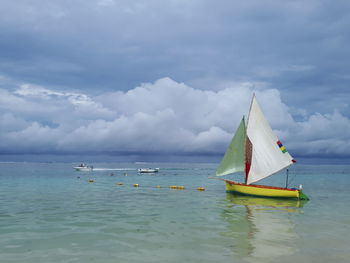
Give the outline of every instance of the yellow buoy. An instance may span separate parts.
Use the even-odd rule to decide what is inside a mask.
[[[89,180],[87,181],[91,183],[95,181],[93,179],[89,179]]]
[[[175,185],[173,185],[168,187],[171,189],[177,189],[177,186]]]
[[[186,188],[183,186],[177,186],[176,190],[177,189],[180,190],[184,190]]]
[[[205,191],[205,188],[203,187],[198,187],[197,190],[200,191]]]
[[[139,184],[133,184],[134,187],[139,187]]]
[[[161,186],[159,185],[157,185],[156,188],[161,188]]]
[[[124,184],[120,182],[116,184],[120,186]]]

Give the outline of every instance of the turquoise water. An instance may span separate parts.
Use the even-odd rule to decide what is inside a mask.
[[[350,257],[348,246],[350,242],[350,192],[350,165],[296,165],[290,172],[291,186],[302,184],[305,192],[312,199],[308,202],[267,200],[258,198],[236,197],[225,193],[223,181],[207,179],[214,173],[217,164],[174,164],[94,163],[95,168],[101,168],[93,172],[77,172],[72,169],[74,164],[66,163],[0,163],[0,262],[207,262],[348,262]],[[138,175],[136,169],[141,167],[161,167],[157,175]],[[285,175],[277,175],[266,180],[267,184],[284,185]],[[186,190],[168,189],[169,185],[184,185]],[[206,191],[197,191],[196,187],[205,187]],[[117,186],[118,181],[125,185]],[[163,188],[154,188],[157,184]],[[88,179],[95,179],[89,184]],[[132,187],[137,183],[139,187]]]

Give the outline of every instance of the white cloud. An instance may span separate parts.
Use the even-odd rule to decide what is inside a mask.
[[[98,2],[97,0],[97,5],[101,6],[108,7],[115,5],[115,4],[114,0],[99,0]]]
[[[331,114],[327,114],[323,115],[319,113],[315,113],[312,115],[305,121],[296,123],[289,128],[290,132],[288,136],[288,141],[291,141],[291,146],[299,150],[303,149],[303,153],[311,155],[313,154],[322,155],[326,154],[329,155],[333,154],[342,155],[349,155],[350,137],[348,132],[350,129],[350,120],[336,110]]]
[[[105,108],[100,104],[94,101],[88,96],[86,94],[67,92],[60,92],[48,89],[40,86],[28,84],[23,84],[10,96],[16,96],[15,100],[23,100],[21,108],[27,113],[33,112],[34,116],[43,115],[52,119],[58,119],[59,123],[63,119],[74,121],[74,117],[79,123],[79,120],[105,118],[109,119],[113,117],[113,112],[112,112]],[[67,112],[71,113],[68,115],[65,113]],[[28,104],[26,107],[24,104]]]
[[[254,85],[235,83],[214,91],[210,91],[195,89],[183,83],[179,83],[169,78],[163,78],[151,83],[145,83],[126,92],[121,91],[104,93],[94,97],[86,94],[54,90],[29,84],[21,85],[13,93],[0,88],[0,120],[1,124],[0,135],[0,151],[29,152],[130,152],[223,153],[241,119],[243,114],[247,114],[252,94],[255,93],[262,108],[275,131],[291,153],[312,155],[317,154],[349,154],[349,137],[350,120],[336,110],[330,114],[315,113],[309,116],[305,112],[303,121],[294,121],[289,109],[282,101],[278,90],[260,87],[254,91]]]
[[[29,96],[42,98],[46,99],[50,97],[48,96],[61,96],[65,95],[61,92],[58,92],[47,89],[40,86],[28,84],[22,84],[19,89],[14,92],[14,94],[17,94],[23,96]]]
[[[0,130],[2,134],[7,133],[13,131],[23,130],[24,129],[29,125],[27,121],[23,120],[25,119],[15,117],[12,113],[6,112],[0,115],[0,124],[1,122]]]

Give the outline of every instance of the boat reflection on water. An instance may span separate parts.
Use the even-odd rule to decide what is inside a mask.
[[[255,197],[251,196],[237,195],[229,193],[226,194],[226,199],[232,203],[238,205],[242,205],[250,207],[260,207],[260,208],[264,207],[268,209],[268,208],[280,210],[285,210],[289,211],[300,212],[300,209],[295,209],[298,208],[302,208],[307,201],[308,203],[308,200],[302,200],[286,199]]]
[[[248,262],[285,262],[285,258],[281,257],[292,255],[297,252],[297,245],[299,237],[295,229],[296,223],[296,218],[303,213],[302,208],[307,201],[302,200],[272,199],[226,194],[227,205],[222,214],[225,220],[228,224],[227,232],[223,233],[224,236],[230,238],[233,242],[232,247],[235,257],[243,259]]]

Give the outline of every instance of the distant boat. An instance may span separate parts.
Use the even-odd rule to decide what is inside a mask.
[[[76,171],[91,171],[93,170],[93,166],[89,166],[84,164],[80,164],[79,166],[73,167]]]
[[[142,173],[155,173],[159,172],[159,168],[141,168],[137,170],[139,171],[137,172]]]
[[[302,200],[308,200],[308,197],[302,192],[301,185],[298,189],[292,188],[288,188],[288,168],[287,171],[287,178],[286,187],[278,187],[253,184],[286,168],[296,162],[287,151],[272,130],[260,108],[257,102],[255,95],[253,96],[246,125],[244,116],[216,172],[217,176],[227,175],[232,173],[241,172],[245,172],[245,182],[241,183],[225,179],[226,187],[226,191],[238,194],[264,197],[283,198],[292,198]]]

